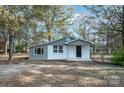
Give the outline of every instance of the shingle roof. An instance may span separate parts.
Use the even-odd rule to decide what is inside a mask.
[[[81,39],[74,39],[76,40],[71,40],[71,41],[64,43],[67,44],[74,42],[78,40],[91,44],[93,44],[91,42]]]
[[[91,42],[85,40],[79,39],[72,37],[65,37],[51,42],[45,43],[38,45],[36,45],[29,48],[38,47],[39,46],[52,44],[56,42],[61,42],[61,44],[66,45],[70,43],[75,41],[80,40],[87,43],[92,44]],[[70,38],[70,41],[67,41],[66,38]]]

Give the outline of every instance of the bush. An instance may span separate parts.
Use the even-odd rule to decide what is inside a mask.
[[[111,60],[113,64],[121,65],[124,66],[124,46],[123,48],[117,49],[112,55],[112,56]]]

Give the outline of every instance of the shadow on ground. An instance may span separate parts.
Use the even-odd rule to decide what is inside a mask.
[[[33,63],[25,63],[10,65],[1,65],[0,68],[0,86],[13,87],[108,87],[112,86],[115,87],[124,86],[124,69],[118,66],[107,64],[101,64],[89,62],[69,62],[47,61],[48,62],[41,61],[41,62],[37,64],[32,62]]]

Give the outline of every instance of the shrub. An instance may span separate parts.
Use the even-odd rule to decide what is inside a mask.
[[[111,60],[113,64],[121,65],[124,66],[124,47],[119,49],[118,49],[115,51],[114,52],[112,55],[112,56]]]

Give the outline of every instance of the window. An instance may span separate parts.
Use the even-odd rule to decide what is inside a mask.
[[[59,46],[59,53],[63,53],[63,46]]]
[[[41,54],[41,48],[37,48],[37,54]]]
[[[35,54],[44,54],[44,52],[43,48],[35,48]]]
[[[63,46],[59,46],[55,45],[54,47],[53,45],[53,53],[63,53]]]
[[[53,46],[53,53],[57,53],[57,46],[55,46],[57,45]]]

